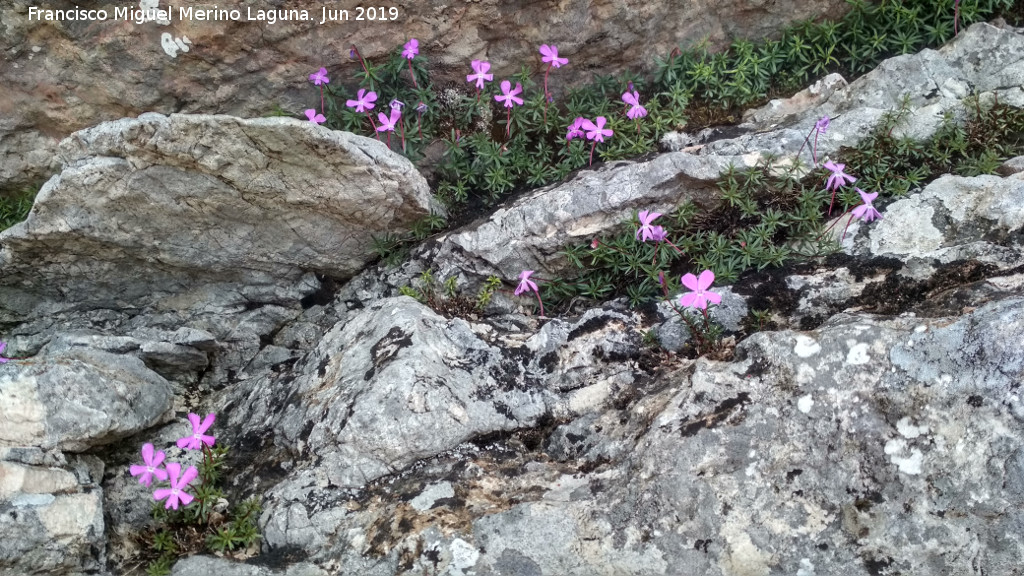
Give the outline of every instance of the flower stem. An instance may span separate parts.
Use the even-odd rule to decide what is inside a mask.
[[[834,227],[843,216],[851,212],[854,207],[851,207],[842,214],[831,224],[818,236],[816,240],[819,240]],[[844,231],[844,237],[845,235],[845,229]],[[848,221],[847,228],[849,224]]]
[[[536,290],[535,293],[536,296],[539,304],[541,317],[545,316],[543,304],[539,293],[539,290]]]
[[[815,126],[807,135],[802,143],[800,148],[795,156],[798,158],[803,149],[810,141],[810,137],[812,133],[818,131]],[[814,159],[815,163],[816,166],[816,159]],[[813,160],[813,155],[812,158]]]
[[[546,110],[547,112],[549,94],[548,89],[548,76],[552,66],[550,63],[545,72],[544,85],[544,113],[543,118],[544,124],[546,127]]]
[[[353,44],[351,47],[351,49],[356,55],[364,71],[367,80],[370,84],[370,90],[374,89],[373,82],[365,62],[360,52],[357,47]]]
[[[404,129],[405,118],[404,115],[401,118],[400,129],[401,127],[401,133],[402,147],[403,153],[406,152],[406,147]]]
[[[371,123],[371,125],[375,134],[377,139],[380,140],[380,134],[377,130],[376,124],[375,123],[370,112],[366,112],[367,116]]]
[[[511,108],[507,108],[507,115],[506,134],[506,138],[510,138],[510,130],[511,112]]]
[[[418,84],[414,73],[411,64],[412,59],[407,59],[408,66],[409,68],[410,74],[414,83],[414,87],[418,90]]]
[[[596,147],[596,140],[592,143],[592,147],[589,158],[589,166],[592,166],[592,162],[594,150]]]
[[[325,114],[324,109],[323,85],[321,83],[320,87],[321,103],[321,114]]]

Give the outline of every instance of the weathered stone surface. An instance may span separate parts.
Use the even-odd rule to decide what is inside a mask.
[[[739,126],[752,134],[709,143],[700,150],[700,154],[745,154],[754,151],[784,156],[795,155],[818,119],[828,114],[833,119],[826,134],[817,138],[818,157],[833,154],[842,146],[852,146],[871,131],[885,113],[898,108],[903,97],[908,96],[912,112],[895,134],[923,138],[930,136],[941,123],[944,113],[950,111],[961,113],[963,99],[975,93],[990,100],[995,96],[1001,103],[1024,107],[1024,34],[1013,28],[1001,28],[978,22],[939,50],[926,49],[919,53],[891,58],[844,88],[838,89],[822,103],[781,118],[772,113],[773,104],[751,113],[752,122]]]
[[[144,112],[222,113],[246,117],[264,115],[279,106],[298,112],[320,100],[307,81],[308,73],[326,65],[335,84],[349,80],[359,64],[348,56],[353,43],[366,57],[377,58],[396,49],[410,38],[417,38],[438,87],[452,81],[463,87],[471,59],[490,60],[497,78],[517,73],[523,63],[542,75],[538,46],[553,43],[572,64],[557,71],[554,90],[592,80],[594,74],[609,74],[651,65],[655,56],[664,56],[679,44],[690,45],[707,38],[715,48],[735,38],[772,36],[787,22],[826,15],[837,16],[846,8],[841,0],[680,3],[667,0],[640,4],[618,0],[540,4],[523,0],[442,1],[396,5],[400,15],[395,21],[357,21],[356,6],[371,7],[352,0],[326,0],[318,4],[297,5],[258,0],[240,7],[242,20],[260,9],[308,8],[315,22],[279,21],[273,23],[179,18],[178,9],[214,6],[173,4],[176,13],[170,25],[112,20],[95,23],[28,21],[28,7],[51,8],[24,0],[14,0],[1,6],[0,46],[5,46],[5,58],[0,63],[0,81],[6,88],[0,98],[0,189],[28,180],[46,178],[59,169],[52,161],[55,140],[94,124]],[[321,8],[349,10],[351,21],[320,24]],[[191,41],[188,52],[165,53],[162,44],[177,38]]]
[[[315,351],[300,362],[293,371],[235,386],[220,403],[231,407],[229,419],[239,424],[262,422],[272,431],[275,445],[304,460],[314,459],[320,464],[297,475],[302,481],[277,486],[274,491],[287,500],[302,492],[303,483],[311,479],[323,487],[358,488],[418,460],[445,452],[472,438],[534,425],[542,417],[557,413],[561,417],[591,411],[631,388],[635,375],[628,359],[639,356],[639,333],[622,329],[627,316],[613,312],[594,311],[572,325],[555,319],[533,334],[500,333],[491,326],[444,318],[409,298],[384,299],[356,312],[320,339]],[[604,358],[623,362],[619,370],[600,374]],[[389,416],[381,419],[381,405]]]
[[[93,456],[60,463],[71,469],[42,465],[32,465],[7,459],[16,455],[9,452],[0,455],[0,538],[4,542],[0,549],[0,574],[71,574],[98,573],[105,570],[105,543],[102,494],[99,484],[103,471],[103,463]]]
[[[46,351],[31,362],[10,362],[0,366],[0,419],[4,424],[0,429],[0,444],[7,446],[35,446],[48,450],[82,451],[94,446],[125,438],[162,421],[172,407],[172,390],[166,380],[150,370],[138,358],[75,345],[66,341],[52,343],[53,352]]]
[[[669,153],[645,162],[618,162],[595,171],[584,170],[569,182],[537,190],[494,212],[486,221],[443,237],[417,254],[417,259],[428,262],[442,261],[446,266],[435,268],[442,277],[462,274],[485,278],[492,274],[509,279],[516,278],[523,269],[539,270],[541,274],[554,275],[566,270],[568,263],[558,253],[570,242],[587,242],[627,221],[639,210],[668,209],[687,200],[703,205],[714,202],[717,195],[715,184],[720,173],[731,161],[736,167],[754,166],[758,155],[704,158],[684,153]]]
[[[229,560],[206,556],[193,556],[182,560],[175,565],[171,576],[207,576],[214,574],[221,576],[327,576],[329,573],[309,563],[301,563],[279,570],[242,564]]]
[[[962,308],[1004,298],[1019,291],[1023,285],[1019,269],[1024,263],[1024,247],[1020,235],[1024,220],[1020,206],[1024,199],[1024,181],[1019,174],[1010,177],[986,176],[971,177],[943,176],[926,186],[920,193],[892,202],[882,210],[883,218],[869,224],[854,220],[847,230],[843,245],[845,253],[856,256],[856,260],[845,259],[830,270],[814,269],[787,276],[785,284],[797,306],[788,313],[791,326],[819,322],[841,310],[853,307],[892,313],[907,311],[931,316],[957,313]],[[846,226],[848,216],[840,218],[835,228],[840,231]]]
[[[262,502],[263,556],[238,565],[205,556],[180,560],[174,573],[272,576],[436,574],[463,575],[705,574],[719,576],[766,574],[865,576],[882,573],[1011,574],[1020,564],[1024,503],[1022,421],[1024,312],[1019,177],[942,178],[905,199],[879,204],[883,220],[850,226],[841,253],[812,264],[762,271],[721,289],[724,305],[712,311],[717,321],[736,330],[748,309],[772,304],[779,331],[756,333],[718,355],[728,361],[688,360],[645,344],[644,332],[685,337],[662,313],[629,311],[615,303],[566,319],[527,318],[509,298],[495,314],[449,319],[408,298],[388,297],[423,269],[468,283],[490,272],[513,279],[521,268],[558,269],[553,247],[565,239],[604,234],[637,209],[659,209],[710,188],[726,157],[678,153],[640,164],[621,163],[582,173],[575,182],[525,195],[493,216],[428,245],[399,271],[366,270],[341,286],[327,282],[308,300],[258,300],[228,306],[221,288],[193,296],[199,307],[62,309],[4,329],[14,361],[0,367],[0,374],[24,374],[83,353],[103,375],[124,364],[167,382],[175,412],[217,412],[217,441],[232,446],[227,489],[232,502],[255,494]],[[15,537],[16,549],[45,551],[5,557],[14,572],[85,573],[122,570],[131,557],[130,535],[149,522],[147,491],[126,473],[144,440],[165,447],[187,432],[183,419],[106,431],[78,431],[60,444],[21,424],[0,430],[25,435],[25,445],[0,447],[0,539]],[[40,529],[36,509],[14,519],[7,501],[37,501],[66,496],[99,495],[102,523],[65,518],[53,529]],[[57,450],[87,446],[135,434],[90,455],[67,455]],[[44,544],[54,534],[65,535],[66,554]],[[577,212],[553,190],[584,206]]]
[[[111,122],[76,134],[62,142],[61,157],[65,170],[45,185],[28,220],[2,233],[0,315],[27,315],[46,298],[59,299],[57,306],[142,306],[153,303],[168,309],[207,308],[216,300],[226,307],[253,302],[296,301],[319,288],[315,273],[339,278],[353,275],[372,257],[371,234],[398,229],[427,214],[432,202],[426,183],[410,163],[373,139],[323,129],[308,122],[278,118],[243,120],[228,117],[148,114],[134,120]]]
[[[989,304],[959,319],[880,318],[862,314],[842,315],[812,332],[759,333],[740,344],[736,363],[690,362],[662,373],[631,401],[574,416],[531,449],[515,442],[465,444],[350,494],[329,488],[330,479],[303,471],[287,505],[275,489],[265,516],[267,540],[274,549],[304,550],[313,561],[372,574],[415,573],[424,569],[453,574],[718,574],[819,573],[866,576],[886,566],[905,571],[928,565],[933,573],[966,574],[980,566],[993,573],[1009,573],[1019,560],[1022,491],[1014,480],[1022,453],[1016,388],[1024,375],[1024,357],[1013,343],[1024,337],[1024,300],[1014,299]],[[978,546],[990,551],[981,558],[971,552]]]

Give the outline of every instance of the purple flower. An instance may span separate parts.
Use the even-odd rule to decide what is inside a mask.
[[[866,193],[859,188],[855,188],[864,203],[856,207],[852,211],[852,216],[860,219],[866,222],[870,222],[876,219],[881,219],[882,215],[873,207],[872,203],[879,193]]]
[[[626,112],[627,118],[634,119],[645,117],[648,113],[645,107],[641,106],[639,102],[639,96],[638,92],[634,91],[632,92],[627,92],[622,95],[622,101],[630,105],[630,109]]]
[[[581,138],[585,135],[582,129],[583,124],[585,121],[585,119],[581,117],[577,117],[573,123],[568,126],[568,131],[566,136],[566,140],[569,141],[573,140],[575,138]]]
[[[305,109],[305,114],[310,121],[319,124],[323,123],[327,120],[322,114],[317,113],[315,109]]]
[[[147,443],[142,446],[141,452],[143,459],[145,465],[134,465],[130,466],[130,472],[132,476],[140,476],[139,482],[147,487],[151,485],[154,475],[161,481],[166,481],[168,476],[167,472],[159,467],[165,458],[165,453],[161,451],[154,452],[154,445]]]
[[[830,118],[826,115],[819,119],[815,124],[815,129],[818,134],[823,134],[827,131],[830,122]]]
[[[197,477],[198,471],[195,466],[191,466],[181,475],[181,465],[175,462],[171,462],[166,465],[171,487],[168,489],[159,489],[154,492],[154,499],[158,501],[167,498],[165,509],[173,509],[177,510],[179,504],[186,506],[193,500],[194,497],[184,491],[189,483]]]
[[[610,129],[605,129],[603,128],[606,122],[606,117],[600,116],[595,119],[595,122],[585,119],[584,120],[581,127],[586,131],[586,138],[589,140],[594,140],[597,142],[604,142],[604,138],[612,136],[614,132]]]
[[[187,436],[177,440],[177,446],[182,449],[198,450],[202,449],[202,445],[213,446],[216,438],[204,434],[215,421],[215,413],[208,414],[200,424],[200,418],[197,414],[189,413],[188,418],[193,428],[193,432],[191,436]]]
[[[640,222],[640,226],[635,233],[635,238],[644,242],[645,242],[649,239],[654,239],[655,230],[651,223],[663,214],[660,213],[647,211],[639,211],[638,217]]]
[[[356,100],[347,100],[346,105],[349,107],[354,107],[356,112],[363,113],[370,109],[374,108],[374,103],[377,99],[377,95],[375,92],[371,91],[367,93],[365,89],[359,89]]]
[[[403,49],[402,56],[410,60],[414,58],[418,53],[418,39],[412,38],[404,45]]]
[[[856,182],[857,179],[843,172],[846,164],[836,164],[828,161],[823,164],[825,168],[832,172],[827,181],[827,189],[835,191],[845,184]]]
[[[528,279],[535,272],[531,270],[524,270],[520,275],[520,283],[514,291],[514,295],[518,296],[524,292],[531,291],[539,294],[537,284]]]
[[[329,83],[329,79],[327,75],[327,70],[323,67],[317,72],[309,75],[309,80],[316,85],[320,85]]]
[[[662,226],[653,226],[651,229],[651,238],[656,242],[661,242],[665,240],[667,236],[667,232],[665,230]]]
[[[6,343],[4,342],[0,342],[0,354],[1,352],[2,354],[6,347]],[[0,364],[8,362],[10,359],[8,358],[0,357]]]
[[[415,109],[418,113],[422,114],[427,112],[428,110],[428,105],[424,102],[420,101],[422,102],[419,102]]]
[[[494,97],[496,101],[503,102],[506,108],[511,108],[515,105],[522,105],[524,101],[516,96],[522,92],[521,84],[517,82],[515,89],[511,89],[511,83],[507,80],[503,80],[500,85],[503,93],[503,95]]]
[[[570,61],[566,58],[560,58],[558,55],[558,51],[556,46],[541,45],[540,48],[540,52],[542,56],[542,61],[549,64],[551,67],[558,68],[568,63]]]
[[[467,82],[476,82],[476,88],[479,90],[483,90],[485,81],[493,81],[493,74],[487,73],[490,68],[489,62],[477,60],[472,60],[471,65],[476,74],[467,75]]]
[[[709,270],[705,270],[700,274],[699,278],[694,276],[691,272],[681,277],[681,283],[692,291],[680,296],[680,305],[684,307],[690,307],[703,309],[707,308],[708,303],[719,304],[721,300],[720,294],[706,291],[714,281],[715,276],[713,272]]]
[[[396,99],[393,99],[390,103],[390,108],[393,110],[398,110],[400,111],[405,104],[403,102]]]
[[[390,117],[386,116],[382,113],[378,113],[378,118],[381,123],[381,125],[377,127],[377,132],[393,131],[395,130],[397,123],[401,116],[401,110],[392,106]]]

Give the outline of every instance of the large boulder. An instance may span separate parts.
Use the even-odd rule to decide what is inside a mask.
[[[373,257],[372,235],[403,228],[429,212],[432,200],[426,182],[410,163],[378,141],[286,118],[243,120],[232,117],[148,114],[105,124],[72,135],[61,144],[60,157],[65,169],[43,187],[28,220],[0,234],[0,317],[20,317],[50,299],[56,307],[134,307],[157,303],[169,309],[224,307],[251,302],[295,302],[320,287],[316,275],[338,278],[351,276]]]

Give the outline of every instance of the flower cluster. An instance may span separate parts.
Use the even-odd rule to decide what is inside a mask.
[[[567,142],[573,140],[574,138],[585,137],[593,142],[590,154],[590,163],[592,166],[593,152],[598,142],[604,142],[606,138],[610,138],[613,134],[613,130],[604,128],[608,120],[604,117],[600,116],[593,121],[581,117],[577,117],[572,124],[569,125],[566,137]]]
[[[154,478],[162,482],[168,482],[170,487],[154,490],[154,500],[166,500],[165,508],[177,510],[179,505],[188,506],[195,498],[184,490],[199,475],[196,466],[189,466],[183,473],[181,463],[171,462],[163,465],[166,456],[163,451],[155,451],[153,444],[145,443],[141,450],[144,465],[131,465],[130,472],[133,477],[138,476],[140,484],[150,488]],[[190,413],[188,418],[192,426],[192,435],[181,438],[176,442],[180,449],[205,451],[215,443],[215,437],[205,434],[215,421],[215,413],[210,413],[201,422],[198,414]]]
[[[845,164],[836,164],[830,161],[824,162],[824,167],[831,172],[826,183],[826,189],[832,191],[832,201],[830,201],[829,214],[831,214],[832,207],[836,193],[840,187],[856,182],[856,178],[844,172]],[[872,203],[879,193],[866,193],[859,188],[855,188],[864,203],[858,206],[852,210],[852,217],[858,218],[866,222],[882,218],[881,214],[873,207]]]

